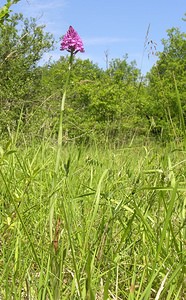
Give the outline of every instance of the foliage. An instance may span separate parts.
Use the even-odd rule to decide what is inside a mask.
[[[110,68],[105,71],[99,68],[89,60],[84,60],[76,59],[71,72],[71,81],[67,96],[65,118],[65,128],[68,134],[69,139],[73,138],[83,140],[91,140],[95,138],[95,134],[98,136],[104,136],[109,139],[122,140],[129,134],[129,136],[136,131],[143,131],[141,118],[138,114],[139,98],[144,89],[139,89],[140,83],[140,73],[133,62],[129,64],[126,57],[122,60],[113,60],[110,64]],[[59,108],[57,108],[60,95],[60,91],[63,87],[68,66],[67,63],[68,59],[62,56],[59,61],[51,65],[43,67],[43,91],[47,92],[47,96],[54,95],[49,101],[48,106],[52,108],[54,120],[55,120],[55,115]]]
[[[139,69],[137,69],[135,60],[134,62],[133,60],[129,65],[128,61],[128,55],[126,55],[122,58],[124,59],[112,59],[110,63],[109,62],[109,67],[107,70],[107,72],[117,84],[122,82],[126,85],[130,84],[131,83],[137,83],[139,79],[140,72]]]
[[[9,16],[9,15],[11,11],[10,9],[11,5],[18,3],[21,0],[7,0],[6,4],[2,7],[0,9],[0,27],[3,27],[3,24],[5,20],[8,20]]]
[[[151,136],[163,141],[174,138],[179,138],[183,136],[186,108],[186,101],[185,82],[186,72],[185,68],[186,62],[186,44],[185,33],[181,33],[177,27],[167,30],[167,39],[162,40],[164,50],[158,54],[158,60],[146,77],[142,77],[134,61],[128,62],[127,54],[121,59],[112,59],[105,71],[89,60],[75,59],[70,78],[69,89],[67,93],[66,110],[64,116],[64,128],[66,140],[76,140],[77,142],[98,140],[104,143],[109,140],[117,144],[130,140],[135,136]],[[57,125],[61,99],[68,70],[68,56],[63,56],[57,61],[50,61],[44,66],[38,65],[44,53],[53,48],[53,40],[51,35],[43,32],[43,26],[37,26],[35,19],[28,20],[19,15],[13,15],[0,30],[1,41],[0,46],[0,100],[2,109],[0,113],[2,121],[1,132],[8,128],[10,132],[14,132],[20,119],[20,125],[26,134],[40,137],[44,135],[56,139],[57,135]]]
[[[0,101],[2,110],[1,113],[1,117],[4,121],[4,124],[1,124],[3,130],[6,123],[16,122],[19,117],[22,107],[24,111],[24,118],[27,118],[28,114],[36,104],[37,98],[41,87],[40,82],[41,75],[41,70],[37,65],[45,51],[52,50],[53,40],[51,35],[43,32],[44,26],[36,26],[36,20],[34,19],[29,20],[23,18],[22,14],[16,14],[11,17],[0,30]]]
[[[148,114],[149,118],[154,118],[155,126],[157,130],[158,126],[160,130],[165,130],[165,135],[179,135],[180,125],[180,119],[179,110],[177,102],[177,95],[176,91],[175,82],[179,92],[179,96],[181,101],[184,118],[186,118],[186,92],[185,85],[186,71],[185,67],[186,63],[186,34],[180,32],[179,28],[173,28],[167,31],[168,39],[163,39],[164,50],[158,54],[158,60],[156,64],[152,69],[148,75],[149,84],[148,87]]]

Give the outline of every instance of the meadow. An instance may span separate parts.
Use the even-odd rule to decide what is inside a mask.
[[[184,248],[185,230],[184,226],[186,193],[186,155],[183,142],[175,142],[164,145],[147,141],[143,142],[132,142],[119,147],[108,145],[78,145],[71,143],[62,146],[60,161],[57,173],[55,171],[56,144],[43,139],[40,143],[34,141],[27,143],[21,135],[12,139],[8,144],[2,143],[0,150],[1,157],[0,164],[1,189],[0,240],[0,299],[55,299],[98,299],[102,300],[111,299],[133,299],[137,300],[152,299],[185,299],[184,264]],[[54,203],[55,207],[51,220],[51,208]]]
[[[35,19],[25,19],[21,13],[10,16],[10,6],[20,0],[8,1],[0,10],[0,164],[0,300],[152,300],[186,300],[185,261],[185,244],[186,238],[185,218],[186,196],[186,128],[185,124],[186,106],[185,98],[186,58],[186,35],[176,28],[167,30],[168,39],[163,41],[164,51],[156,53],[158,57],[157,62],[146,76],[142,75],[135,62],[128,63],[126,54],[122,59],[112,59],[105,71],[91,61],[74,58],[77,52],[84,52],[84,46],[76,31],[70,26],[68,31],[62,38],[60,50],[67,50],[69,55],[55,62],[49,61],[46,65],[38,66],[43,54],[54,48],[54,41],[52,35],[43,31],[44,27],[36,24]],[[150,44],[150,54],[156,50],[156,45],[148,38],[148,30],[144,46],[144,54]]]

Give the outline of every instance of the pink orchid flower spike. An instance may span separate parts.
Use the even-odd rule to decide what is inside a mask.
[[[72,26],[70,26],[67,32],[63,37],[61,43],[60,51],[61,50],[66,50],[72,54],[76,54],[78,52],[82,52],[86,51],[84,49],[83,43],[77,32],[76,32]]]

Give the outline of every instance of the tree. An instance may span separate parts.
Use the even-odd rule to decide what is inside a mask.
[[[148,90],[148,109],[147,113],[149,118],[154,120],[154,126],[155,132],[159,134],[160,131],[165,131],[165,135],[167,135],[178,132],[180,127],[180,118],[178,102],[178,91],[182,106],[183,114],[186,119],[186,91],[185,87],[186,69],[186,34],[181,32],[178,28],[173,28],[166,31],[169,38],[161,40],[165,49],[160,53],[158,53],[158,60],[155,66],[154,65],[147,77],[149,81]]]
[[[21,0],[7,0],[7,2],[4,6],[0,8],[0,26],[3,27],[3,24],[5,20],[7,20],[11,11],[10,9],[11,5],[18,3]]]
[[[119,82],[125,83],[125,85],[127,85],[131,83],[136,83],[139,78],[140,73],[139,69],[137,69],[135,60],[129,63],[127,62],[128,56],[129,55],[125,55],[123,59],[112,59],[107,70],[107,73],[111,76],[109,77],[113,78],[116,83]]]
[[[24,116],[25,120],[27,114],[33,107],[36,102],[41,86],[41,79],[42,75],[40,66],[38,68],[38,63],[42,57],[43,53],[52,49],[53,47],[53,40],[52,35],[43,32],[44,26],[38,26],[35,19],[24,19],[21,14],[17,14],[10,16],[8,21],[4,22],[4,26],[0,28],[0,89],[1,119],[6,121],[1,125],[3,129],[8,119],[14,122],[19,118],[20,111],[23,107]]]
[[[139,87],[140,83],[139,78],[140,73],[133,62],[128,64],[125,57],[123,60],[117,59],[112,61],[109,69],[105,71],[101,69],[89,60],[76,59],[73,65],[70,82],[67,95],[66,107],[64,119],[64,130],[67,129],[69,138],[74,138],[81,137],[87,140],[92,138],[92,136],[99,136],[99,139],[107,137],[110,139],[118,140],[143,130],[144,124],[139,113],[137,97],[141,97],[141,89],[139,93]],[[50,111],[50,117],[52,114],[55,121],[55,115],[59,108],[59,103],[60,91],[63,87],[68,66],[68,59],[62,56],[59,61],[54,63],[47,67],[44,67],[43,76],[43,91],[47,91],[47,96],[51,96],[47,106],[47,111]]]

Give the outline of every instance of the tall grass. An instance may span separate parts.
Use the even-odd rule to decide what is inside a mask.
[[[184,226],[186,194],[186,157],[183,145],[171,144],[165,147],[154,145],[124,147],[119,149],[70,145],[63,148],[61,162],[53,185],[53,167],[55,163],[55,147],[46,141],[39,145],[31,144],[17,147],[14,143],[2,145],[0,165],[1,186],[0,197],[1,220],[0,225],[0,252],[0,299],[118,299],[184,299],[184,279],[185,263],[184,248],[185,230]],[[58,197],[56,202],[53,245],[51,243],[49,229],[49,208],[51,200],[54,194]]]

